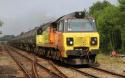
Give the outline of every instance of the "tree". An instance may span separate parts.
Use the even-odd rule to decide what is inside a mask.
[[[97,25],[97,29],[99,30],[101,37],[100,35],[101,39],[100,37],[101,41],[100,40],[101,44],[101,49],[102,51],[106,51],[108,49],[104,48],[102,47],[108,47],[108,44],[107,44],[109,41],[108,32],[107,31],[108,27],[106,26],[107,24],[106,25],[107,21],[106,23],[107,18],[106,20],[105,17],[107,15],[103,15],[104,13],[104,9],[109,6],[112,5],[107,1],[105,1],[101,2],[100,1],[96,2],[94,5],[93,3],[93,7],[92,5],[89,10],[89,14],[95,17]]]
[[[3,22],[1,20],[0,22],[0,26],[2,26]]]
[[[119,17],[120,23],[119,21],[121,28],[121,32],[122,30],[121,34],[122,40],[122,51],[125,51],[125,0],[118,0],[119,2],[119,8],[120,14],[119,12]]]
[[[119,4],[120,10],[121,11],[125,11],[125,0],[118,0],[120,5]]]
[[[120,15],[120,19],[121,21],[120,22],[122,26],[123,28],[125,24],[125,17],[124,19],[125,15],[125,0],[119,0],[119,5]]]
[[[101,51],[109,52],[109,51],[113,49],[118,50],[120,50],[122,44],[122,47],[121,51],[125,52],[123,51],[125,51],[125,0],[118,0],[119,4],[119,6],[115,6],[111,4],[107,1],[106,0],[102,2],[98,2],[94,4],[94,5],[90,7],[89,14],[95,17],[96,18],[97,28],[100,33],[101,47]]]
[[[12,35],[5,35],[2,37],[0,37],[0,41],[7,41],[14,38],[16,36]]]
[[[1,22],[0,20],[0,26],[4,25],[3,24],[2,20]],[[0,31],[0,34],[2,34],[2,31]]]
[[[112,42],[113,42],[112,39],[112,33],[116,31],[112,31],[115,29],[120,29],[119,18],[119,12],[120,12],[118,8],[118,7],[115,6],[111,4],[107,1],[102,1],[104,2],[98,2],[93,5],[90,9],[89,13],[96,18],[97,28],[100,33],[101,41],[100,40],[101,44],[101,50],[104,52],[108,52],[112,50],[113,48],[117,48],[115,46],[119,43],[115,42],[113,45]],[[114,35],[113,38],[115,38]]]
[[[122,41],[121,38],[121,31],[118,29],[114,29],[111,34],[111,42],[113,50],[117,51],[122,48],[121,47],[122,42],[120,41]]]
[[[99,1],[94,4],[92,4],[94,5],[89,8],[90,12],[89,10],[90,15],[94,16],[96,19],[100,13],[104,10],[104,8],[111,5],[108,1],[105,0],[102,2]]]
[[[97,20],[98,27],[101,37],[101,45],[103,50],[106,51],[108,50],[109,51],[113,49],[112,45],[111,44],[111,33],[112,33],[114,29],[119,29],[120,28],[119,25],[119,17],[118,16],[119,12],[118,8],[112,5],[111,5],[107,7],[103,10],[103,11],[99,16]],[[115,42],[115,44],[113,46],[117,44],[119,42]]]

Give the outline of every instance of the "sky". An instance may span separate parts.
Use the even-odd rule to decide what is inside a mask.
[[[104,1],[102,0],[0,0],[0,20],[4,23],[2,27],[0,28],[0,32],[1,30],[3,34],[1,35],[17,35],[21,33],[21,32],[25,32],[34,28],[35,27],[47,22],[63,15],[76,11],[84,11],[82,10],[86,9],[88,10],[90,6],[91,6],[98,1]],[[113,4],[117,5],[117,0],[107,0]]]

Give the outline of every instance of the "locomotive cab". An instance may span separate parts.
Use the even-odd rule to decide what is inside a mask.
[[[93,18],[87,17],[83,14],[85,13],[80,12],[76,12],[74,15],[74,17],[68,17],[68,16],[60,20],[57,25],[58,29],[58,33],[55,35],[59,36],[57,37],[56,38],[57,43],[56,44],[61,52],[62,57],[68,60],[69,61],[71,62],[69,63],[75,64],[73,63],[78,64],[86,64],[84,63],[88,64],[89,62],[93,62],[93,63],[95,62],[96,50],[98,50],[99,46],[99,35],[96,29],[95,20]]]

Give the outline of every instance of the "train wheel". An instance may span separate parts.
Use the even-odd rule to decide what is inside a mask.
[[[46,56],[46,49],[44,48],[42,49],[43,55],[44,56]]]
[[[55,54],[53,53],[55,53],[54,50],[55,49],[51,49],[50,55],[52,59],[55,59]]]
[[[34,52],[36,55],[38,52],[38,47],[35,47]]]
[[[49,50],[47,50],[46,55],[49,59]]]
[[[95,57],[91,57],[89,60],[89,64],[94,64],[95,62]]]
[[[49,49],[49,58],[52,58],[52,49]]]
[[[89,65],[92,66],[98,67],[99,65],[100,64],[96,63],[95,58],[96,58],[96,54],[94,54],[90,56],[89,59]]]
[[[60,56],[59,59],[62,63],[63,59],[62,56],[61,58]]]
[[[59,60],[58,50],[57,52],[56,50],[56,60]]]
[[[40,52],[42,57],[43,55],[43,48],[38,48],[42,50],[39,51],[39,54]]]
[[[42,56],[42,53],[43,49],[41,47],[39,50],[39,54],[38,52],[39,56]]]
[[[48,57],[51,58],[52,58],[51,51],[52,53],[52,49],[49,49],[48,52]]]
[[[54,50],[53,55],[53,59],[56,59],[56,52]]]
[[[26,50],[27,52],[29,48],[27,47],[29,46],[26,46]]]

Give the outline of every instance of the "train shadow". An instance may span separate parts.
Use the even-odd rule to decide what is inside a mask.
[[[73,65],[66,63],[63,62],[58,60],[55,60],[45,57],[38,56],[43,59],[45,59],[51,61],[55,64],[66,68],[72,67],[77,68],[88,68],[91,67],[87,64],[74,65]]]
[[[69,68],[69,67],[80,68],[88,68],[91,67],[87,64],[75,65],[68,64],[57,60],[52,60],[54,64],[64,67]]]
[[[87,64],[74,65],[68,64],[58,60],[54,60],[50,58],[43,56],[37,55],[39,54],[34,54],[35,55],[40,58],[52,61],[54,64],[64,67],[69,68],[69,67],[80,68],[88,68],[91,67]],[[34,53],[30,52],[26,52],[29,54],[33,54]],[[18,50],[19,50],[19,49],[18,48]],[[23,51],[23,50],[22,49],[22,51]]]

